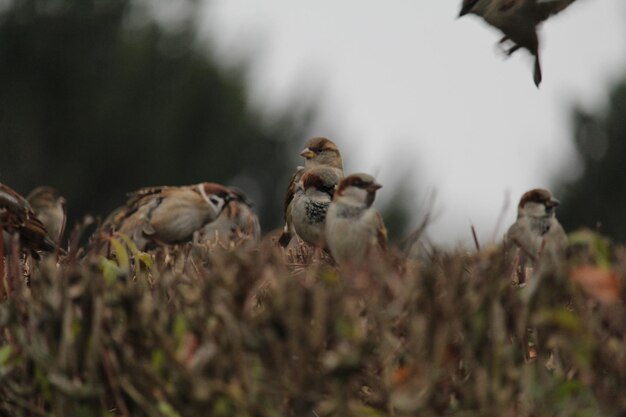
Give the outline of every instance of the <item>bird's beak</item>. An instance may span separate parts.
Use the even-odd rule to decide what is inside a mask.
[[[230,192],[226,195],[225,200],[225,202],[228,203],[232,201],[234,201],[238,199],[238,198],[237,194],[233,193],[234,192]]]
[[[373,183],[367,187],[367,190],[370,191],[375,191],[383,187],[382,186],[382,185],[378,183]]]
[[[471,8],[472,10],[473,4],[471,3],[464,3],[462,6],[462,7],[458,16],[458,18],[462,17],[470,13]]]
[[[546,206],[549,208],[551,208],[556,207],[560,205],[560,201],[557,199],[553,197],[547,202]]]
[[[313,158],[316,154],[311,149],[307,148],[306,148],[301,151],[300,156],[305,157],[303,158],[309,159]]]

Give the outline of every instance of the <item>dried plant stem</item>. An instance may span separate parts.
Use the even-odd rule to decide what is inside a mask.
[[[474,225],[471,225],[471,229],[473,238],[475,245],[477,251],[480,251],[480,246],[476,231]]]

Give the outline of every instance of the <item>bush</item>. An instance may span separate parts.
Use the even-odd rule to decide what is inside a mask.
[[[16,259],[8,263],[0,314],[0,415],[22,416],[364,416],[616,416],[626,408],[626,355],[624,289],[620,295],[617,278],[626,274],[626,252],[617,249],[608,269],[585,260],[583,265],[572,260],[563,271],[540,269],[527,287],[511,285],[511,272],[499,247],[486,249],[475,255],[460,251],[435,255],[432,262],[415,262],[396,252],[366,268],[342,271],[321,261],[302,266],[285,262],[284,254],[269,244],[251,252],[214,250],[196,244],[161,249],[147,256],[117,239],[112,246],[113,260],[90,253],[78,261],[73,253],[57,264],[53,256],[38,262],[29,261],[25,277],[13,275]],[[597,290],[601,271],[610,271],[604,296]]]

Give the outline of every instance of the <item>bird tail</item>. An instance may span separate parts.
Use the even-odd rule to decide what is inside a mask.
[[[285,230],[283,232],[278,240],[278,242],[283,248],[287,247],[291,240],[292,236],[290,232]]]
[[[537,53],[535,56],[534,77],[534,82],[537,88],[538,88],[542,80],[542,74],[539,56]]]

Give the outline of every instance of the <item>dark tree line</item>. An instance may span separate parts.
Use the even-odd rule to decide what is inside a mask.
[[[244,75],[246,68],[228,68],[220,63],[207,46],[198,42],[196,28],[192,21],[177,30],[170,30],[155,22],[150,13],[131,0],[16,0],[0,11],[0,180],[23,193],[41,184],[55,186],[67,198],[70,215],[74,220],[86,213],[104,215],[124,201],[125,192],[147,185],[182,184],[210,181],[242,186],[256,203],[265,227],[276,226],[280,221],[285,184],[297,161],[296,149],[306,139],[304,134],[313,112],[305,102],[298,110],[271,118],[249,104]],[[198,8],[191,0],[186,6]]]
[[[598,230],[602,233],[622,242],[626,241],[626,79],[612,90],[609,106],[607,112],[589,113],[577,108],[573,113],[574,133],[573,139],[582,163],[580,175],[576,180],[562,183],[560,187],[564,196],[562,206],[559,210],[558,216],[566,228],[570,230],[583,226]]]

